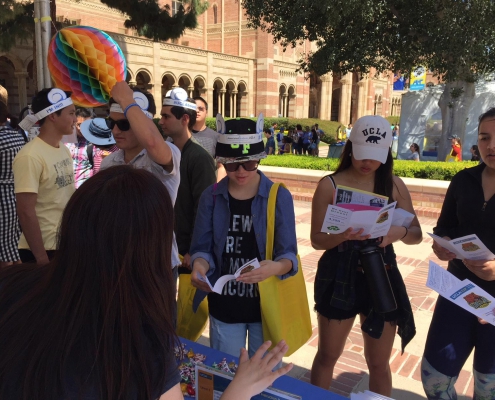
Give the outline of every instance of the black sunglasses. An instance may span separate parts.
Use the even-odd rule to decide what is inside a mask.
[[[117,126],[120,131],[128,131],[131,127],[129,122],[127,119],[123,119],[119,120],[116,121],[110,118],[106,118],[106,122],[107,126],[110,130],[114,130],[113,129],[116,124]]]
[[[253,171],[257,169],[258,167],[259,161],[255,160],[249,160],[251,161],[239,162],[238,162],[223,164],[227,172],[234,172],[238,170],[241,165],[245,171]]]

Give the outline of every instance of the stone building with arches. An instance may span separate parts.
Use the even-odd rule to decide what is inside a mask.
[[[400,114],[400,100],[402,92],[393,91],[393,75],[380,74],[363,77],[356,73],[339,76],[328,74],[322,76],[306,75],[299,71],[297,62],[302,52],[314,49],[314,44],[306,41],[295,48],[283,49],[270,34],[249,27],[240,0],[212,0],[207,11],[198,17],[198,28],[185,33],[180,39],[167,42],[157,42],[137,36],[135,32],[124,27],[125,16],[118,11],[107,7],[98,0],[57,0],[57,20],[73,25],[87,25],[102,29],[112,36],[122,49],[127,61],[127,81],[153,94],[158,104],[168,90],[178,86],[183,88],[192,96],[200,96],[206,99],[209,105],[208,115],[213,116],[220,113],[227,117],[248,117],[263,113],[266,117],[315,118],[339,121],[345,125],[364,115],[376,114],[386,116]],[[35,91],[33,79],[33,51],[32,42],[18,44],[8,53],[0,53],[0,85],[5,86],[9,93],[9,105],[13,115],[27,105]],[[178,9],[180,1],[162,0],[170,5],[172,12]]]

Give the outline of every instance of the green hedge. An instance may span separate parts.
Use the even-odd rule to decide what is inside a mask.
[[[394,174],[401,177],[419,178],[426,179],[450,181],[455,174],[463,169],[477,165],[477,162],[472,162],[468,161],[452,163],[444,162],[418,162],[403,160],[394,160]],[[272,155],[261,161],[262,165],[281,167],[306,169],[332,171],[337,168],[339,160],[335,159],[317,158],[309,156],[283,155],[283,156]]]
[[[295,129],[297,124],[299,124],[303,127],[308,126],[310,127],[315,124],[318,123],[320,129],[324,131],[325,135],[322,139],[323,142],[330,144],[336,142],[338,128],[342,126],[342,129],[346,129],[343,125],[335,121],[329,121],[310,118],[300,119],[290,118],[268,118],[264,117],[264,128],[270,128],[275,123],[277,123],[279,128],[283,126],[286,130]],[[216,118],[206,118],[206,126],[216,131]],[[248,118],[256,121],[258,118]],[[229,120],[231,118],[225,118],[225,120]]]

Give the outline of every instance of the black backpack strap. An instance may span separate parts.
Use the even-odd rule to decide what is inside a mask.
[[[91,166],[91,168],[94,168],[94,159],[93,155],[94,145],[89,143],[86,149],[88,160]]]

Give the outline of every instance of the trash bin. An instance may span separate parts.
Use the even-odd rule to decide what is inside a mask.
[[[333,144],[329,145],[329,149],[328,153],[327,158],[340,158],[340,156],[345,145],[345,143],[335,143],[337,144]]]
[[[392,155],[394,159],[396,159],[398,154],[398,138],[397,136],[393,136],[393,140],[391,148]]]

